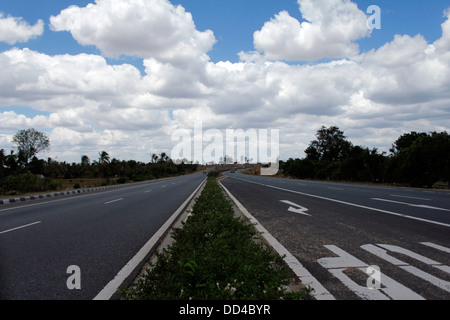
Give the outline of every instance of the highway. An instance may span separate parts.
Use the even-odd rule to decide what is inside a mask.
[[[246,175],[237,173],[226,173],[227,178],[220,181],[235,199],[283,248],[301,268],[302,272],[308,274],[304,278],[315,290],[315,298],[326,300],[387,300],[392,299],[405,300],[450,300],[450,193],[443,191],[326,182],[308,181]],[[377,269],[367,269],[374,265]]]
[[[125,186],[112,190],[83,194],[71,195],[4,205],[0,206],[0,299],[7,300],[76,300],[109,299],[109,295],[116,290],[115,285],[125,269],[130,267],[129,262],[136,257],[155,235],[194,193],[205,179],[205,174],[200,173],[178,177]],[[132,270],[130,277],[138,270]],[[110,291],[105,293],[105,287]]]
[[[450,193],[443,191],[284,179],[246,175],[237,173],[227,173],[221,183],[242,208],[251,215],[289,256],[290,262],[300,270],[299,278],[314,289],[314,296],[320,300],[396,299],[419,300],[450,300]],[[0,299],[15,300],[85,300],[118,298],[112,294],[122,285],[128,282],[146,259],[154,246],[152,242],[205,180],[205,174],[190,175],[124,186],[117,189],[0,205]],[[79,287],[70,287],[74,265],[79,271]],[[369,267],[375,267],[378,273],[368,274]],[[139,263],[136,267],[131,262],[137,259]]]

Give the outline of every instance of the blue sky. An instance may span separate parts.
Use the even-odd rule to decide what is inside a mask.
[[[450,33],[442,30],[447,23],[450,2],[442,0],[425,1],[353,0],[359,10],[348,9],[349,0],[299,0],[311,6],[310,12],[328,15],[331,21],[305,21],[297,0],[173,0],[163,7],[164,0],[126,0],[129,15],[145,12],[140,18],[148,30],[132,29],[137,19],[121,20],[120,9],[111,1],[29,0],[1,0],[0,5],[0,20],[15,19],[9,27],[19,29],[18,20],[29,29],[43,20],[44,33],[23,40],[7,43],[8,29],[0,29],[0,65],[7,75],[0,78],[0,148],[11,149],[11,134],[25,126],[34,126],[50,134],[53,146],[49,156],[76,161],[81,153],[97,154],[102,147],[118,158],[133,157],[144,160],[149,153],[170,151],[170,130],[189,125],[195,119],[200,119],[210,128],[282,128],[282,152],[284,157],[299,157],[321,125],[339,125],[354,143],[387,151],[399,134],[411,131],[450,130],[449,83],[446,78],[450,67],[448,56]],[[368,34],[361,26],[361,15],[371,5],[378,5],[382,11],[381,29]],[[128,35],[115,39],[109,35],[129,28]],[[193,15],[191,20],[184,12],[174,12],[177,4]],[[332,28],[347,18],[355,24]],[[340,9],[335,12],[327,11],[328,3],[334,3]],[[110,31],[100,19],[114,22]],[[76,136],[69,145],[64,141],[67,136]],[[160,10],[153,11],[153,4],[161,5]],[[81,10],[64,10],[73,5]],[[295,38],[300,34],[307,42]],[[316,29],[306,32],[308,26]]]
[[[283,10],[289,11],[290,15],[300,20],[302,19],[298,4],[295,0],[179,0],[171,2],[175,5],[180,4],[193,15],[194,21],[199,30],[211,29],[217,38],[217,42],[209,55],[214,62],[228,60],[235,62],[239,60],[237,52],[254,50],[253,41],[253,33],[258,30],[277,13]],[[413,36],[421,34],[432,43],[441,36],[441,25],[444,21],[443,12],[450,4],[447,0],[435,0],[431,1],[417,0],[359,0],[355,2],[361,10],[365,11],[372,4],[378,5],[382,11],[382,29],[374,32],[370,38],[360,40],[361,50],[375,49],[392,40],[395,34],[407,34]],[[68,32],[52,32],[49,28],[49,17],[72,5],[83,7],[94,0],[45,0],[41,1],[31,0],[3,0],[0,4],[0,12],[18,17],[22,17],[32,25],[39,19],[43,19],[46,25],[44,36],[35,39],[23,44],[16,44],[15,47],[25,47],[50,54],[57,54],[100,53],[95,47],[80,46]],[[6,50],[12,46],[0,42],[0,50]],[[140,67],[140,63],[129,60]]]
[[[277,13],[283,10],[289,11],[290,15],[298,19],[302,19],[297,2],[292,0],[186,0],[174,2],[182,5],[189,11],[193,13],[195,21],[199,29],[212,29],[219,41],[211,53],[213,59],[222,60],[226,59],[237,60],[236,53],[242,50],[247,51],[253,50],[253,32],[258,30]],[[449,1],[443,0],[426,1],[422,0],[360,0],[355,2],[361,10],[366,11],[370,5],[378,5],[382,11],[382,29],[375,31],[370,39],[364,39],[360,41],[362,50],[368,50],[376,48],[393,39],[395,34],[407,34],[413,36],[417,34],[423,34],[429,41],[434,41],[441,36],[441,25],[444,20],[443,11],[450,5]]]

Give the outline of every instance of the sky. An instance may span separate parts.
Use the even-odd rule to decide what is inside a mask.
[[[44,132],[50,137],[51,149],[38,155],[44,159],[50,157],[59,161],[79,162],[83,154],[96,161],[99,152],[107,151],[112,158],[149,162],[151,153],[171,152],[175,145],[171,135],[178,129],[192,129],[195,122],[201,121],[204,130],[249,129],[277,129],[280,133],[280,159],[300,158],[320,127],[338,126],[353,144],[387,152],[399,135],[410,132],[450,131],[450,5],[449,1],[391,0],[98,0],[87,1],[53,0],[0,0],[0,149],[13,150],[12,136],[21,129],[34,128]],[[380,8],[380,19],[367,10],[372,4]],[[379,22],[379,28],[369,28],[367,22],[372,16]]]

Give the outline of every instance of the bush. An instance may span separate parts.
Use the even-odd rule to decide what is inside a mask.
[[[120,184],[125,184],[126,182],[127,181],[125,177],[121,177],[117,179],[117,183]]]
[[[3,185],[4,191],[9,192],[16,192],[25,193],[29,192],[40,191],[40,185],[37,177],[30,172],[25,173],[21,174],[15,176],[11,175],[5,178],[2,183]]]
[[[61,182],[49,178],[45,178],[41,181],[42,187],[40,191],[54,191],[58,190],[62,188],[62,186]]]
[[[5,194],[24,193],[38,192],[51,190],[53,191],[61,188],[61,184],[54,180],[47,178],[42,179],[38,179],[37,176],[28,171],[28,172],[17,175],[10,175],[2,180],[2,188],[0,191]]]
[[[219,176],[219,172],[217,171],[209,171],[207,174],[208,177],[212,177],[215,178]]]

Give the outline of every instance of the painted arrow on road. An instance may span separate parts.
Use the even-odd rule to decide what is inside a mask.
[[[288,211],[304,215],[310,216],[312,215],[305,213],[309,210],[308,209],[300,205],[294,203],[287,200],[280,200],[280,202],[290,205]]]

